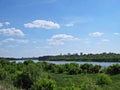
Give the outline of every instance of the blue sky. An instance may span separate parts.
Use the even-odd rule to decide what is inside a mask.
[[[35,56],[52,55],[72,53],[81,53],[79,52],[88,53],[96,53],[109,52],[120,53],[120,47],[119,49],[120,43],[120,4],[119,6],[120,1],[118,0],[0,0],[0,57],[30,57]]]

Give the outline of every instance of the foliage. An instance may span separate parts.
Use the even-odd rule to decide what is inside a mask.
[[[85,63],[87,64],[83,64],[79,67],[81,68],[83,73],[92,73],[93,66],[94,65],[90,64]]]
[[[17,76],[13,83],[14,85],[14,86],[28,90],[30,87],[31,89],[31,87],[33,83],[33,81],[32,81],[29,73],[27,72],[23,72]]]
[[[101,69],[101,66],[99,65],[95,65],[94,67],[93,65],[92,72],[93,73],[99,73]]]
[[[80,73],[79,72],[79,65],[75,63],[70,63],[69,67],[68,68],[68,73],[71,75]]]
[[[107,73],[112,75],[119,74],[120,74],[120,64],[116,64],[109,66],[107,69]]]
[[[26,90],[36,90],[37,86],[39,87],[37,88],[44,86],[44,84],[50,86],[48,87],[52,87],[57,90],[82,90],[80,89],[87,90],[98,90],[99,88],[102,90],[119,90],[120,86],[120,74],[119,72],[120,68],[120,64],[114,65],[112,65],[108,67],[106,67],[106,69],[101,68],[101,66],[100,65],[96,65],[88,64],[86,63],[81,65],[74,63],[66,64],[62,64],[58,65],[50,63],[44,62],[40,62],[34,63],[34,62],[30,60],[26,60],[26,61],[22,63],[10,62],[8,60],[4,59],[0,59],[0,82],[5,82],[5,84],[11,86],[9,87],[14,87]],[[99,76],[98,74],[102,72],[106,73],[105,75],[101,74]],[[112,76],[108,76],[109,73]],[[0,87],[2,84],[3,83],[0,83]],[[80,55],[76,55],[76,57],[78,56]],[[13,90],[15,89],[10,89]],[[97,74],[98,76],[97,78]],[[112,83],[111,81],[112,79]],[[102,84],[102,88],[101,86]],[[50,84],[51,83],[53,84]]]
[[[32,64],[35,62],[31,60],[27,60],[22,63],[26,65]]]
[[[81,89],[79,90],[99,90],[99,88],[95,83],[94,81],[93,83],[93,80],[89,78],[86,77],[86,78],[85,82],[80,85],[80,87]]]
[[[6,80],[7,76],[8,73],[6,71],[2,70],[0,70],[0,80]]]
[[[95,54],[79,54],[75,53],[77,54],[72,54],[68,53],[67,55],[63,55],[49,56],[45,56],[39,57],[39,60],[43,61],[41,60],[48,61],[91,61],[104,62],[102,61],[107,62],[120,62],[120,54],[111,53],[107,53]]]
[[[56,86],[56,84],[54,80],[43,78],[41,80],[41,78],[37,80],[32,87],[31,90],[55,90]]]
[[[107,75],[103,73],[104,74],[99,74],[98,77],[97,84],[100,85],[108,85],[112,83],[112,82],[111,78]]]

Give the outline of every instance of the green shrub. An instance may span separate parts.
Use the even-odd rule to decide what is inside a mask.
[[[18,87],[19,88],[27,89],[28,90],[30,87],[31,89],[31,87],[33,83],[32,79],[31,78],[29,73],[27,72],[23,72],[20,74],[18,74],[16,78],[13,82],[14,86]]]
[[[112,83],[112,81],[110,77],[108,75],[104,74],[99,74],[98,77],[97,81],[97,85],[108,85]]]
[[[91,64],[86,63],[81,65],[80,64],[80,68],[81,68],[83,73],[92,73],[94,71],[92,70],[94,66]]]
[[[0,70],[0,80],[5,80],[7,77],[8,73],[6,71],[2,70]]]
[[[22,63],[26,65],[30,64],[34,64],[34,61],[30,60],[26,60]]]
[[[101,68],[101,66],[99,65],[94,65],[92,69],[92,73],[99,73]]]
[[[58,68],[58,73],[62,73],[65,72],[65,68],[64,65],[59,65]]]
[[[43,79],[38,79],[34,84],[31,89],[32,90],[55,90],[56,86],[56,84],[54,80],[50,79],[42,78]]]
[[[120,74],[120,64],[114,64],[110,66],[107,68],[107,73],[113,75]]]
[[[68,74],[72,75],[80,73],[79,72],[79,65],[76,63],[70,63],[68,69]]]

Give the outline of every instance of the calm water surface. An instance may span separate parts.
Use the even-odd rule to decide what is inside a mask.
[[[100,65],[104,67],[111,66],[109,65],[116,64],[120,64],[120,62],[88,62],[74,61],[45,61],[46,62],[55,64],[59,65],[60,64],[65,64],[69,63],[67,64],[71,63],[84,64],[86,63],[96,65]],[[16,60],[16,63],[23,62],[26,60]],[[35,60],[32,61],[37,62],[42,62],[44,61]]]

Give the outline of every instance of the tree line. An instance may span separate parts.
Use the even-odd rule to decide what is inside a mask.
[[[94,54],[85,54],[81,53],[79,54],[75,53],[77,54],[72,54],[68,53],[67,55],[63,55],[49,56],[43,56],[39,57],[39,60],[43,61],[41,60],[45,61],[43,60],[50,61],[89,61],[104,62],[120,62],[120,54],[112,53],[108,53]]]

